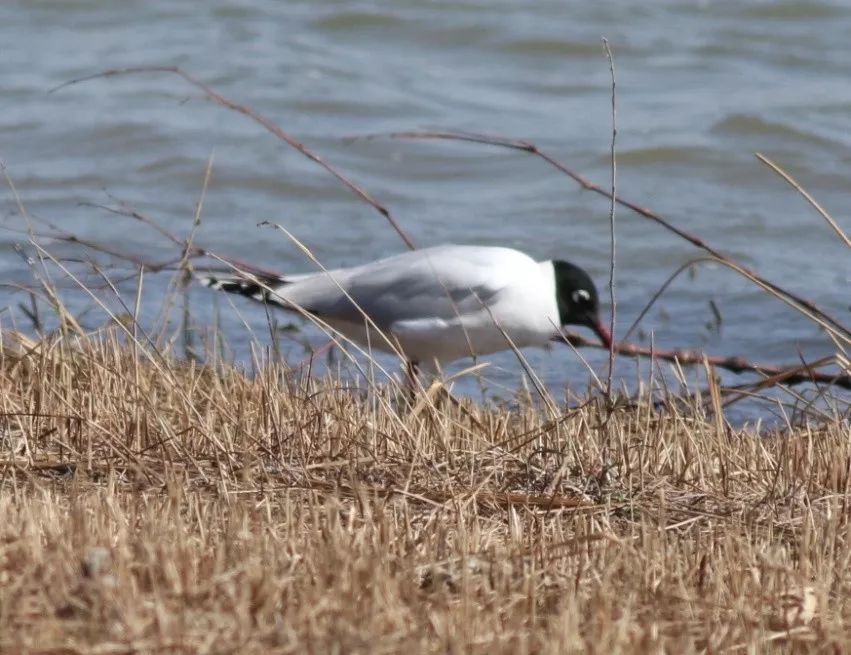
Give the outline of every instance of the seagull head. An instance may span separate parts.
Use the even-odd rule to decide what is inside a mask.
[[[591,328],[607,348],[611,346],[612,340],[610,332],[600,319],[599,312],[599,297],[595,286],[589,275],[583,269],[568,262],[554,259],[553,264],[559,319],[562,326],[571,325],[579,325]]]

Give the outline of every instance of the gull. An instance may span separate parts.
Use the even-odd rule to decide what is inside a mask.
[[[607,348],[611,346],[611,334],[599,317],[599,296],[590,275],[580,267],[563,260],[538,261],[520,251],[505,247],[465,245],[442,245],[410,251],[352,267],[283,276],[207,275],[200,278],[203,285],[311,316],[365,347],[403,354],[411,370],[436,367],[465,357],[485,355],[510,348],[541,346],[560,337],[563,325],[589,326]]]

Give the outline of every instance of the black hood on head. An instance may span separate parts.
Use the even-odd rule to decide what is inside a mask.
[[[580,325],[592,328],[604,344],[608,347],[612,341],[608,330],[602,323],[599,317],[599,297],[594,283],[588,273],[581,268],[563,260],[554,260],[552,264],[554,270],[556,293],[560,321],[561,325]]]

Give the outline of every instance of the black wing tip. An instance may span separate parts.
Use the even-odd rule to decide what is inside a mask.
[[[284,303],[270,289],[287,284],[286,280],[275,277],[258,277],[256,281],[240,277],[218,277],[214,275],[199,276],[200,283],[209,288],[248,297],[261,302],[270,302],[284,307]]]
[[[220,284],[224,281],[214,276],[208,275],[204,276],[198,276],[197,278],[201,285],[209,288],[218,289]]]
[[[204,276],[199,278],[199,280],[203,286],[218,290],[222,290],[230,292],[238,292],[247,285],[258,286],[247,279],[239,278],[221,278],[214,276]]]
[[[220,278],[210,276],[201,278],[201,283],[205,286],[214,289],[237,294],[253,296],[263,292],[264,288],[259,284],[250,280],[237,278]]]

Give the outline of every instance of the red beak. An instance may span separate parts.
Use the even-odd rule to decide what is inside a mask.
[[[612,345],[612,337],[609,330],[600,319],[597,319],[592,328],[598,336],[603,344],[607,349],[611,349]]]

